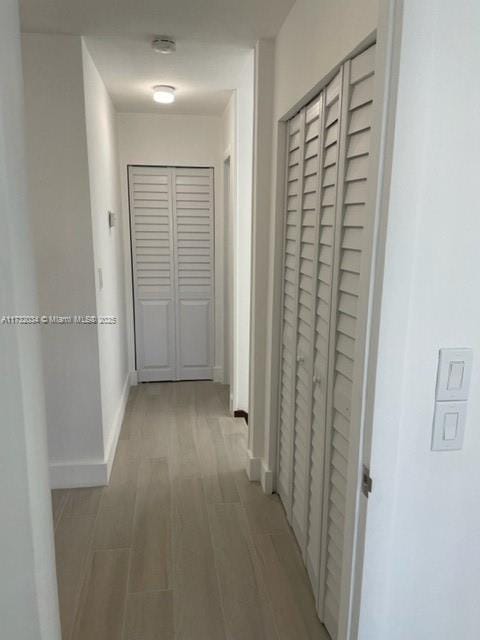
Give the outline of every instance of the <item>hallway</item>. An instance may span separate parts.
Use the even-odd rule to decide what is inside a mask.
[[[143,384],[131,390],[110,483],[106,488],[53,491],[57,568],[63,640],[220,640],[226,638],[234,640],[322,640],[327,637],[316,615],[313,598],[299,552],[277,496],[265,496],[258,483],[250,483],[245,474],[246,427],[243,419],[229,418],[227,387],[207,382]]]

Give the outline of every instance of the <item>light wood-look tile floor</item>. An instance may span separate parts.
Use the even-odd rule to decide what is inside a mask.
[[[131,391],[109,487],[54,491],[52,496],[55,530],[58,583],[63,640],[323,640],[329,637],[318,620],[306,572],[277,496],[265,496],[257,483],[250,483],[245,474],[246,426],[243,420],[227,416],[227,387],[208,382],[142,384]]]

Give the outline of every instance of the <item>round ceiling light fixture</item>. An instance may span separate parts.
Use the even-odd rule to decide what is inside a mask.
[[[153,87],[153,98],[155,102],[163,104],[172,104],[175,100],[175,88],[171,86],[163,85],[157,85]]]
[[[152,43],[152,47],[157,53],[168,54],[175,52],[176,48],[176,44],[175,40],[171,37],[167,36],[158,36],[153,39]]]

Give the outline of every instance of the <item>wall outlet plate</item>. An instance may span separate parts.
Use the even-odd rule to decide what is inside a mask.
[[[473,358],[473,353],[472,349],[465,348],[461,349],[454,349],[449,348],[440,350],[437,374],[436,401],[466,401],[468,398],[472,368]]]
[[[433,427],[432,446],[432,451],[451,450],[460,450],[463,446],[467,409],[467,402],[461,401],[453,402],[436,402]]]

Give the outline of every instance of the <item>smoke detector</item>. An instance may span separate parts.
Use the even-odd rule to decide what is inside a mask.
[[[152,47],[157,53],[168,54],[175,52],[176,48],[176,43],[174,39],[170,37],[166,36],[158,36],[153,39],[152,43]]]

